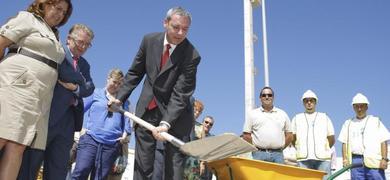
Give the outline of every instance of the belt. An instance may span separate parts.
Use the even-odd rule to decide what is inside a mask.
[[[269,152],[280,152],[283,150],[281,148],[277,149],[269,149],[261,148],[257,147],[258,151]]]
[[[362,157],[363,157],[363,155],[357,154],[352,154],[352,157],[357,157],[355,158]]]
[[[44,63],[56,70],[58,69],[58,64],[54,61],[37,54],[34,53],[25,49],[21,48],[11,48],[13,49],[9,49],[8,53],[17,53],[22,55],[27,56],[34,59]]]

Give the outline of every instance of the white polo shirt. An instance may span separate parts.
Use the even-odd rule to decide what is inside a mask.
[[[248,119],[244,124],[243,132],[251,133],[253,143],[256,147],[266,149],[276,149],[283,148],[285,144],[285,132],[291,132],[290,124],[290,120],[287,114],[282,110],[274,106],[270,112],[265,112],[263,108],[261,107],[250,111]]]

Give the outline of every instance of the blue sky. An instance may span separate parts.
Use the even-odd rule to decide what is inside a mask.
[[[380,116],[386,127],[390,127],[390,113],[389,109],[390,95],[389,72],[390,49],[390,0],[329,0],[325,1],[307,0],[290,1],[282,0],[271,0],[266,2],[270,77],[270,84],[275,90],[275,105],[285,110],[292,119],[294,114],[304,111],[300,98],[306,89],[312,89],[319,98],[318,111],[326,112],[333,121],[337,137],[344,121],[354,115],[351,105],[352,97],[358,92],[364,93],[370,100],[369,113]],[[196,97],[205,103],[205,110],[199,121],[206,115],[214,116],[216,122],[212,131],[216,134],[227,132],[241,134],[244,118],[244,62],[243,1],[237,0],[226,1],[218,0],[207,1],[197,0],[145,0],[139,1],[117,0],[113,1],[73,0],[74,10],[69,22],[61,28],[61,37],[64,41],[68,30],[73,23],[85,23],[95,31],[93,46],[84,56],[91,65],[91,74],[97,87],[104,87],[107,72],[114,67],[127,71],[139,46],[140,41],[143,35],[150,32],[163,31],[162,21],[167,10],[174,6],[182,6],[192,12],[193,20],[188,37],[200,52],[202,60],[198,70]],[[254,8],[254,32],[260,39],[254,44],[255,52],[255,62],[257,70],[255,96],[257,97],[264,83],[261,19],[261,8]],[[5,1],[1,2],[0,13],[1,24],[20,10],[24,10],[33,1],[29,0]],[[130,97],[131,102],[135,104],[138,98],[140,87]],[[340,146],[338,142],[336,148],[340,151]],[[255,103],[259,104],[258,97]]]

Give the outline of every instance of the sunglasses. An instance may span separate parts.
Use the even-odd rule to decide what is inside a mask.
[[[203,122],[209,125],[209,126],[213,126],[213,123],[209,121],[205,121]]]
[[[305,103],[310,103],[308,102],[313,103],[317,102],[316,101],[315,99],[311,98],[310,99],[306,98],[302,101]]]
[[[261,97],[273,97],[273,94],[262,94]]]

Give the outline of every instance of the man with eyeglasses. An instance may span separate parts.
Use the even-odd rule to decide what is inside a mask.
[[[28,148],[24,153],[22,165],[19,174],[18,179],[35,179],[37,173],[44,160],[43,179],[56,179],[60,180],[66,178],[71,149],[73,144],[74,132],[82,130],[84,106],[82,98],[91,95],[95,88],[94,84],[90,75],[90,65],[82,56],[87,50],[91,46],[91,42],[94,37],[93,31],[85,25],[81,24],[75,24],[70,30],[67,38],[65,50],[66,54],[65,59],[62,64],[58,67],[58,81],[55,87],[50,111],[46,150],[40,150]]]
[[[245,121],[243,131],[243,138],[250,143],[254,144],[259,150],[252,152],[253,159],[260,160],[282,164],[284,163],[283,151],[282,150],[291,143],[292,136],[290,126],[290,120],[287,114],[283,110],[278,108],[273,105],[274,99],[274,91],[269,87],[264,87],[260,93],[260,100],[262,104],[261,107],[255,109],[250,112],[247,120]]]
[[[184,179],[192,179],[211,180],[212,178],[212,173],[207,167],[207,166],[206,162],[200,160],[193,157],[189,157],[186,162],[185,166]],[[213,136],[210,132],[214,124],[214,118],[211,116],[206,116],[203,120],[203,121],[204,122],[195,124],[194,129],[194,130],[191,134],[191,141],[192,141],[205,138],[209,136]]]
[[[301,99],[305,108],[305,112],[295,115],[292,121],[293,144],[295,145],[296,149],[296,156],[298,163],[300,167],[324,171],[328,174],[322,178],[327,179],[331,172],[331,156],[332,152],[331,148],[335,142],[334,134],[334,130],[332,122],[328,116],[324,113],[316,111],[316,107],[318,100],[317,96],[312,90],[307,90],[303,95]]]
[[[202,129],[201,134],[202,138],[210,136],[213,136],[210,132],[214,124],[214,118],[211,116],[206,116],[203,121],[202,125]],[[202,180],[211,180],[212,178],[212,172],[208,169],[207,165],[204,161],[200,161],[200,175]],[[195,128],[195,132],[196,134],[196,130]]]

